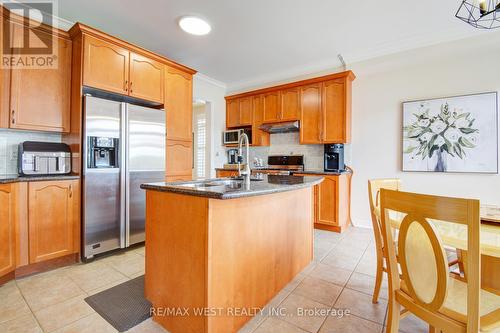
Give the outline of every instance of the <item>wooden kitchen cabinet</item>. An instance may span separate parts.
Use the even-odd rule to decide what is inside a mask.
[[[225,170],[217,169],[216,172],[216,177],[218,178],[231,177],[235,177],[239,175],[239,174],[237,170]]]
[[[88,36],[84,36],[84,44],[83,85],[121,94],[128,95],[129,81],[129,61],[130,53],[127,49],[105,41]]]
[[[177,69],[168,67],[166,74],[166,80],[165,84],[166,88],[166,103],[165,101],[166,112],[167,140],[187,141],[192,142],[192,107],[193,103],[192,92],[192,75],[181,71]]]
[[[164,100],[164,65],[154,60],[132,52],[130,54],[130,81],[129,90],[130,96],[163,104]]]
[[[280,121],[281,114],[280,91],[274,91],[273,92],[265,93],[263,96],[263,122],[266,123],[272,122],[276,122]]]
[[[300,144],[316,144],[322,142],[322,84],[320,83],[313,84],[301,87],[301,115]]]
[[[0,184],[0,244],[0,283],[1,285],[4,277],[15,270],[16,266],[16,208],[18,200],[16,189],[16,184]]]
[[[166,161],[166,173],[167,177],[174,176],[192,176],[193,161],[192,150],[192,142],[180,141],[167,140],[166,153],[167,158]]]
[[[70,39],[58,34],[41,31],[37,31],[38,38],[47,44],[55,37],[57,48],[57,68],[51,69],[35,69],[23,68],[10,70],[10,92],[9,117],[9,127],[15,129],[61,132],[70,132],[71,65],[72,43]],[[10,23],[13,30],[14,41],[22,41],[28,32],[20,24]]]
[[[281,91],[280,95],[281,101],[280,105],[281,109],[280,117],[279,121],[294,121],[299,119],[300,113],[301,98],[300,97],[300,88],[292,88],[285,90]]]
[[[253,112],[252,143],[253,146],[270,146],[270,133],[260,130],[259,127],[263,122],[263,100],[262,96],[258,95],[253,97]]]
[[[244,126],[250,126],[252,125],[253,113],[253,98],[251,97],[247,97],[239,99],[239,125]]]
[[[228,128],[232,128],[240,126],[239,102],[238,98],[233,100],[227,100],[226,103],[226,127]]]
[[[80,227],[79,218],[80,214],[79,209],[79,180],[70,180],[68,181],[50,181],[30,182],[28,186],[28,206],[29,234],[29,263],[32,264],[60,257],[79,252],[79,247]]]
[[[323,120],[322,124],[323,136],[323,143],[349,143],[351,138],[351,125],[350,84],[344,79],[336,79],[323,83],[322,99],[323,101]]]

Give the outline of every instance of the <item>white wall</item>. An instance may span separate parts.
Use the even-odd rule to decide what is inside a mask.
[[[461,197],[478,198],[485,203],[500,204],[500,176],[484,174],[446,174],[401,172],[402,102],[410,100],[494,91],[500,91],[500,34],[497,33],[398,54],[355,64],[351,66],[357,77],[353,84],[352,155],[351,159],[354,172],[352,194],[352,218],[356,225],[370,226],[367,187],[367,182],[370,178],[393,177],[402,178],[403,190]]]
[[[211,108],[209,115],[209,119],[207,119],[208,131],[211,137],[207,143],[208,149],[210,151],[206,152],[210,155],[210,175],[206,176],[215,177],[215,167],[224,164],[226,159],[225,154],[225,149],[222,143],[222,131],[225,130],[225,102],[226,88],[224,84],[200,74],[195,74],[193,81],[193,98],[210,102]]]

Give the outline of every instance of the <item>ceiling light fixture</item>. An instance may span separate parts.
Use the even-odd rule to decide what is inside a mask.
[[[211,31],[211,27],[208,22],[201,18],[194,16],[185,16],[181,17],[178,23],[181,29],[190,34],[197,35],[206,35]]]
[[[476,28],[483,29],[495,29],[500,27],[500,0],[464,0],[458,10],[455,16],[465,22]]]

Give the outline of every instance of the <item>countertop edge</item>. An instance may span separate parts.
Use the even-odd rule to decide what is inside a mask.
[[[234,199],[279,193],[302,189],[315,186],[321,183],[325,178],[321,176],[310,176],[318,179],[315,179],[302,184],[284,185],[280,188],[263,189],[254,191],[244,192],[217,193],[213,192],[207,192],[192,190],[188,188],[170,187],[167,185],[140,184],[140,189],[162,192],[166,192],[192,196],[203,197],[211,199],[227,200]]]
[[[2,176],[0,176],[0,184],[6,184],[22,182],[33,182],[46,181],[69,180],[80,179],[80,175],[65,175],[43,176],[22,176],[12,175],[12,177],[8,176],[5,177],[7,178],[2,178]]]

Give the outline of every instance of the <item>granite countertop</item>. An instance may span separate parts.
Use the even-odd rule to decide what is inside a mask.
[[[293,176],[271,175],[262,175],[262,177],[258,177],[261,180],[252,180],[249,188],[245,188],[245,182],[236,178],[222,178],[199,181],[181,182],[168,183],[164,182],[141,184],[142,189],[176,193],[181,194],[205,197],[216,199],[230,199],[254,196],[290,191],[310,187],[316,185],[322,182],[324,178],[316,176]],[[229,184],[223,184],[219,182],[236,180],[236,182]],[[255,176],[251,179],[257,179]]]
[[[348,169],[341,171],[333,171],[315,170],[305,170],[298,173],[305,174],[326,175],[335,175],[348,174],[352,173],[352,171]]]
[[[3,184],[19,182],[45,181],[65,180],[78,179],[81,177],[73,174],[65,175],[55,175],[33,176],[21,176],[17,174],[8,174],[6,175],[0,175],[0,184]]]

